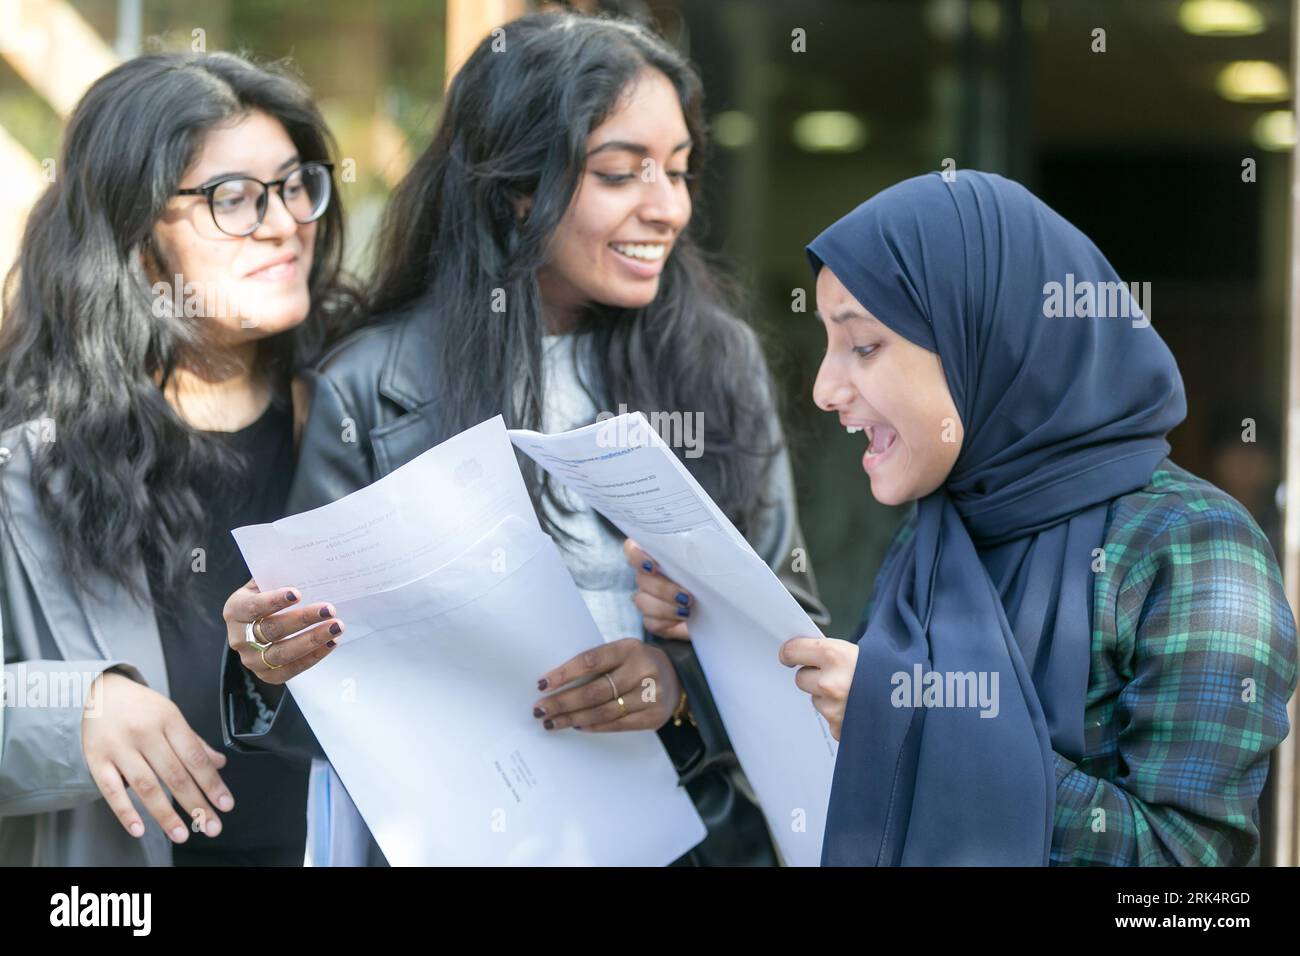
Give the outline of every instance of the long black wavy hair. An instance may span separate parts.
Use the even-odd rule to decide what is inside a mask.
[[[454,432],[500,413],[511,427],[540,428],[542,413],[543,311],[536,274],[584,173],[587,141],[643,70],[660,71],[676,90],[693,145],[687,171],[694,200],[707,155],[701,81],[690,63],[650,30],[632,21],[547,11],[520,17],[484,39],[453,78],[435,137],[392,196],[382,225],[368,307],[377,316],[420,303],[425,316],[444,327],[435,369],[444,423]],[[638,310],[590,302],[579,320],[592,379],[582,383],[598,406],[615,412],[619,403],[643,412],[703,413],[703,455],[683,461],[742,531],[766,504],[761,493],[768,468],[779,446],[770,380],[755,333],[735,315],[733,294],[706,260],[688,229],[680,235],[663,269],[657,296]],[[561,511],[544,478],[526,459],[522,463],[536,504],[545,495]],[[527,196],[532,204],[522,222],[516,211]],[[539,507],[548,530],[556,530]]]
[[[33,483],[70,579],[84,588],[96,570],[135,593],[130,567],[137,556],[149,570],[151,597],[163,603],[186,589],[191,547],[203,539],[205,490],[237,479],[242,463],[233,459],[228,445],[188,425],[167,402],[163,392],[180,360],[203,353],[204,320],[154,313],[150,264],[157,276],[171,276],[152,231],[211,128],[257,109],[281,122],[303,161],[333,159],[334,143],[306,88],[283,64],[259,66],[233,54],[163,53],[135,57],[102,76],[83,96],[66,127],[56,180],[38,200],[27,221],[18,258],[5,280],[0,338],[0,428],[40,419],[52,422],[55,436],[33,460]],[[297,328],[259,341],[258,364],[283,402],[291,373],[315,360],[324,347],[358,321],[357,302],[341,273],[343,222],[337,196],[318,224],[309,285],[312,312]]]

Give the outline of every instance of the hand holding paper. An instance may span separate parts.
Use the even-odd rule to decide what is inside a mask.
[[[234,532],[259,585],[269,589],[293,581],[307,602],[330,600],[348,624],[348,635],[326,659],[289,682],[290,690],[391,864],[528,864],[663,865],[683,854],[706,836],[703,826],[655,734],[548,733],[531,715],[539,674],[603,641],[554,544],[540,530],[500,417],[459,434],[362,490],[311,512]]]
[[[669,577],[692,593],[690,636],[736,753],[757,794],[770,829],[788,864],[818,866],[837,744],[827,724],[778,659],[781,645],[791,637],[820,636],[820,631],[769,568],[638,412],[553,436],[518,430],[509,433],[516,445],[651,554]]]
[[[624,555],[635,570],[638,589],[634,602],[643,615],[643,625],[648,632],[668,639],[689,640],[689,619],[692,597],[686,589],[664,576],[657,570],[653,558],[630,538],[624,541]]]
[[[546,729],[580,728],[585,732],[656,730],[665,723],[678,701],[681,688],[672,665],[663,651],[636,638],[625,638],[585,651],[546,674],[539,684],[542,689],[557,688],[576,681],[583,681],[583,685],[559,692],[536,703],[535,715],[544,718]]]

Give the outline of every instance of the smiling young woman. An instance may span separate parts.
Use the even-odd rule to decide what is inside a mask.
[[[648,30],[628,22],[556,12],[521,17],[479,46],[453,80],[438,131],[390,202],[370,296],[374,324],[326,357],[318,371],[291,510],[311,509],[368,484],[449,436],[501,413],[509,426],[555,431],[592,423],[602,411],[620,407],[701,415],[703,454],[684,463],[815,616],[825,620],[810,573],[792,571],[792,551],[800,545],[793,484],[762,352],[752,331],[735,314],[689,232],[706,142],[699,77],[684,59]],[[524,469],[542,523],[552,533],[607,643],[543,675],[520,695],[544,732],[660,732],[711,834],[691,856],[693,862],[772,863],[776,857],[761,814],[751,800],[688,638],[693,598],[655,571],[654,560],[623,540],[611,526],[548,482],[530,463]],[[244,649],[243,662],[266,680],[297,672],[298,662],[289,646],[273,674]],[[235,738],[249,746],[275,746],[274,729],[257,735],[236,720]],[[246,618],[230,617],[232,648],[241,649]],[[576,671],[598,678],[577,689],[564,688]],[[355,422],[357,442],[339,440],[344,421]],[[653,700],[629,692],[653,680]]]
[[[0,762],[0,862],[8,864],[113,865],[191,863],[302,863],[304,846],[307,763],[223,754],[218,708],[224,601],[248,576],[227,529],[282,516],[295,461],[290,376],[356,319],[339,272],[343,220],[327,174],[332,140],[306,90],[292,77],[226,54],[140,56],[105,74],[85,95],[68,123],[58,177],[31,212],[16,266],[7,281],[0,349],[0,443],[4,448],[0,582],[6,687],[57,681],[77,692],[57,706],[5,707]]]
[[[852,433],[865,432],[868,441],[861,465],[870,478],[873,497],[882,504],[897,505],[923,497],[938,487],[951,470],[964,438],[961,422],[946,385],[939,355],[913,343],[867,312],[830,269],[822,269],[817,276],[816,294],[820,312],[826,317],[827,350],[815,383],[813,398],[820,408],[836,411],[842,424]]]
[[[969,169],[950,182],[938,173],[909,179],[878,194],[826,229],[808,247],[827,344],[812,398],[820,408],[871,437],[861,463],[878,502],[914,505],[890,546],[854,641],[796,638],[781,653],[840,741],[823,848],[823,863],[841,865],[1244,865],[1259,860],[1259,800],[1273,748],[1285,737],[1297,670],[1296,626],[1269,542],[1244,508],[1221,490],[1172,463],[1166,437],[1187,412],[1182,380],[1173,356],[1149,322],[1055,317],[1044,304],[1044,288],[1071,275],[1099,285],[1119,282],[1112,266],[1089,239],[1017,183]]]

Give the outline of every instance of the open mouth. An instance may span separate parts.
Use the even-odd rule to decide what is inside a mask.
[[[868,438],[868,448],[862,459],[864,470],[871,471],[893,450],[897,443],[897,432],[889,426],[879,423],[865,423],[860,425],[845,425],[848,434],[856,434],[866,430]]]

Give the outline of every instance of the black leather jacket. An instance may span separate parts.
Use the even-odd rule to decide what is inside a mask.
[[[435,331],[430,316],[415,307],[375,321],[337,345],[305,379],[312,397],[287,510],[290,515],[318,507],[366,486],[453,435],[443,423],[429,370],[434,367]],[[658,733],[710,835],[678,863],[686,865],[774,865],[778,860],[762,814],[746,793],[747,787],[691,643],[664,639],[645,633],[643,638],[662,648],[672,661],[689,696],[696,726],[667,724]],[[794,549],[804,547],[795,512],[793,479],[784,453],[774,467],[769,499],[776,502],[750,540],[817,623],[824,625],[830,619],[819,600],[811,570],[791,571]],[[268,731],[251,732],[255,708],[245,693],[237,657],[231,653],[226,661],[222,691],[228,746],[238,750],[266,750],[323,756],[288,694],[276,709]]]

